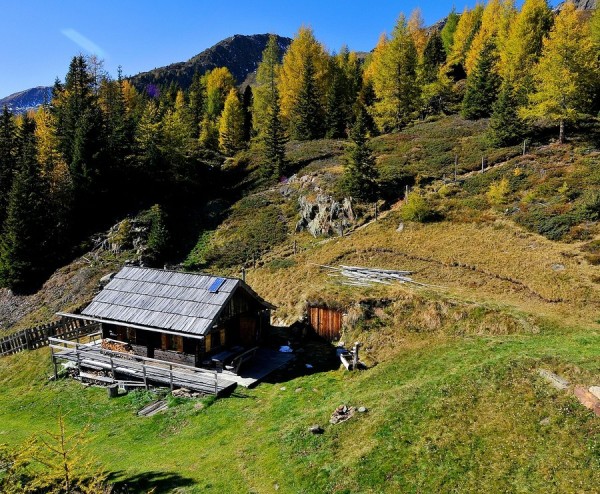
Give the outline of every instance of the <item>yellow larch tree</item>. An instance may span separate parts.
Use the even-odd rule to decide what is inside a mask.
[[[548,120],[559,125],[559,143],[565,143],[565,125],[576,120],[590,110],[592,89],[597,77],[599,66],[589,24],[583,20],[581,13],[570,0],[564,6],[556,17],[554,26],[549,35],[543,42],[542,55],[533,72],[535,91],[529,96],[529,105],[521,111],[522,117]]]
[[[313,70],[314,83],[319,106],[324,107],[328,79],[329,57],[322,44],[317,41],[311,28],[301,26],[284,56],[279,78],[279,88],[281,107],[281,114],[284,121],[289,125],[294,117],[294,110],[297,105],[308,65]]]

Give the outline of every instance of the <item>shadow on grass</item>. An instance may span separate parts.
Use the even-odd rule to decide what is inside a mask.
[[[286,366],[276,370],[264,378],[263,382],[274,384],[283,383],[304,376],[317,373],[333,371],[339,369],[341,363],[336,351],[336,346],[317,335],[312,329],[304,328],[301,322],[288,328],[273,328],[270,339],[270,344],[278,347],[290,344],[294,351],[295,358]]]
[[[166,472],[152,471],[137,474],[128,477],[124,476],[125,472],[114,472],[110,474],[108,480],[114,487],[113,494],[138,494],[151,492],[155,494],[165,493],[180,487],[186,487],[194,485],[195,481],[172,472]]]

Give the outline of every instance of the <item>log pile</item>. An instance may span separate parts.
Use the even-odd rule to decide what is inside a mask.
[[[322,268],[330,270],[329,276],[336,278],[341,278],[341,284],[350,286],[369,287],[376,283],[380,284],[389,285],[393,283],[408,283],[419,286],[429,286],[422,283],[416,282],[409,276],[413,274],[411,271],[403,271],[375,268],[371,268],[341,265],[338,267],[323,265],[318,265]]]
[[[134,354],[132,347],[126,343],[122,343],[111,340],[103,339],[101,345],[102,349],[111,351],[116,352],[123,353]]]

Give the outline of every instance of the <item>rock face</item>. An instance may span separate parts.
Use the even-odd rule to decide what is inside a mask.
[[[573,0],[573,2],[578,10],[592,10],[596,8],[598,1],[599,0]],[[562,2],[556,9],[560,10],[566,2]]]
[[[309,200],[305,195],[298,198],[301,218],[296,225],[296,233],[307,229],[314,237],[323,236],[327,236],[335,233],[339,235],[353,223],[355,219],[350,198],[346,198],[341,202],[335,201],[331,196],[324,194],[318,194],[314,202]]]
[[[0,109],[6,105],[10,111],[16,114],[24,113],[30,110],[35,109],[46,101],[50,101],[52,94],[52,87],[45,87],[41,86],[14,93],[4,98],[0,99]]]

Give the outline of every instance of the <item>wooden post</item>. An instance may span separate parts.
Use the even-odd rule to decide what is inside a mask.
[[[484,171],[485,164],[485,160],[484,157],[482,157],[481,162],[481,173],[485,172]]]
[[[218,374],[216,370],[215,373],[215,377],[214,375],[215,383],[215,396],[219,395],[218,394]]]
[[[173,379],[172,364],[169,364],[170,376],[170,389],[172,393],[173,391]]]
[[[527,139],[524,139],[523,144],[523,157],[526,153],[526,151]]]
[[[242,281],[246,282],[246,270],[244,265],[242,268],[241,274],[242,272]]]
[[[405,200],[409,199],[408,198],[409,192],[409,185],[407,185],[409,184],[405,185]]]
[[[147,378],[146,367],[144,363],[142,363],[142,367],[143,373],[144,383],[146,390],[148,389]]]
[[[113,357],[111,356],[108,357],[110,358],[111,370],[112,378],[115,379],[116,379],[115,369],[114,364]]]
[[[378,205],[376,201],[375,203],[375,221],[379,220],[378,219]]]
[[[456,183],[457,179],[457,175],[458,159],[458,155],[455,155],[454,170],[454,180]]]
[[[31,340],[30,338],[29,331],[27,328],[24,333],[25,333],[25,337],[27,350],[31,350],[32,348]]]
[[[295,256],[297,253],[297,242],[294,238],[293,245],[293,252]]]
[[[57,380],[58,380],[58,376],[56,359],[54,354],[54,350],[55,349],[51,348],[51,356],[53,364],[54,370],[54,379]]]
[[[253,252],[253,268],[256,269],[256,254],[257,253]]]
[[[358,368],[359,358],[359,350],[360,344],[359,342],[355,342],[352,354],[353,354],[353,357],[352,370],[356,370]]]

